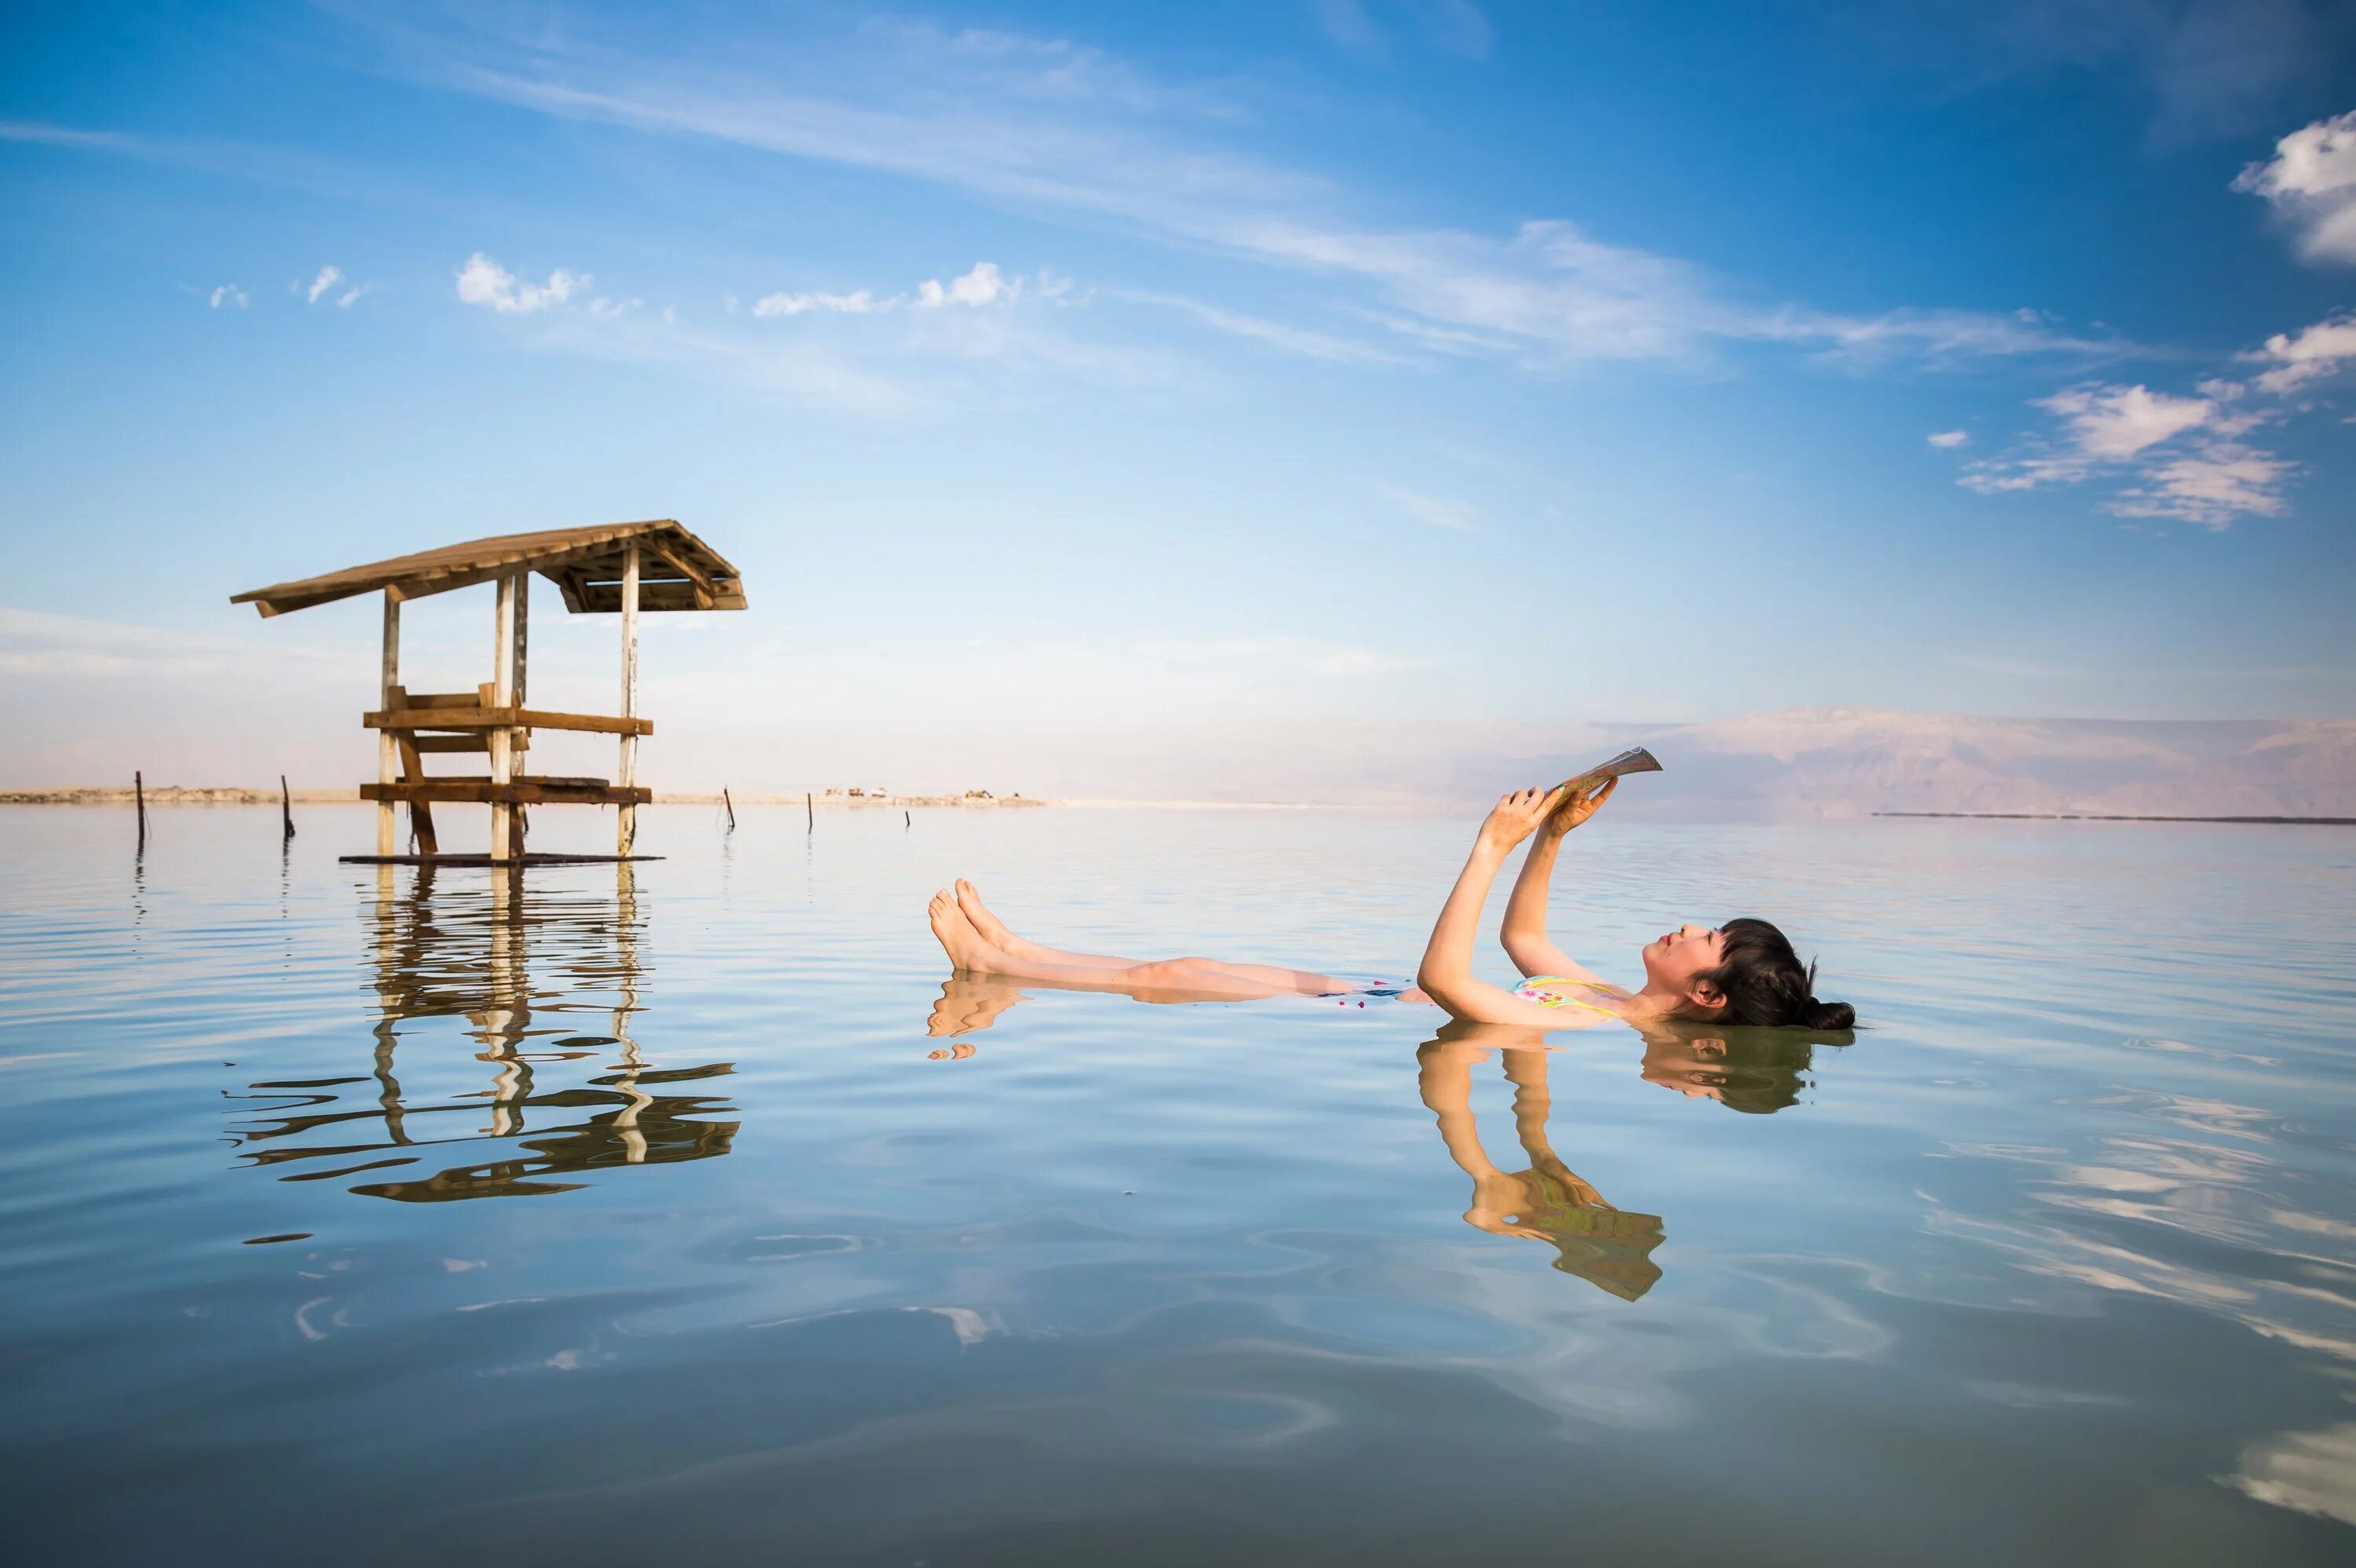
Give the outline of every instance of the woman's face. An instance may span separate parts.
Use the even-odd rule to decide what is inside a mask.
[[[1648,944],[1641,952],[1649,985],[1678,996],[1684,1004],[1706,1018],[1723,1003],[1712,987],[1700,979],[1723,965],[1724,933],[1717,928],[1688,923]]]

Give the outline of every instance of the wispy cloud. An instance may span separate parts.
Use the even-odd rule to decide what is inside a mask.
[[[520,282],[515,275],[480,251],[473,253],[456,273],[456,295],[463,304],[487,305],[498,314],[528,314],[564,304],[578,291],[587,288],[594,281],[591,275],[560,268],[553,271],[545,285]]]
[[[246,676],[284,666],[283,648],[268,640],[91,620],[0,605],[0,675],[107,679],[177,680],[230,673]],[[343,675],[358,659],[337,656],[327,661],[330,674]]]
[[[338,266],[329,264],[322,267],[308,285],[296,285],[303,290],[306,304],[315,305],[332,294],[331,303],[335,308],[348,309],[375,286],[369,283],[359,283],[345,287],[349,281]]]
[[[1937,449],[1954,449],[1967,444],[1970,439],[1967,431],[1958,429],[1931,433],[1925,437],[1928,444]]]
[[[2243,513],[2278,514],[2284,507],[2278,489],[2290,466],[2238,441],[2250,421],[2227,413],[2228,397],[2180,397],[2144,386],[2091,384],[2070,389],[2032,403],[2057,418],[2059,430],[2004,456],[1977,460],[1966,464],[1958,483],[1986,495],[2022,491],[2108,476],[2133,481],[2104,505],[2119,515],[2177,518],[2221,528]],[[2179,438],[2203,432],[2203,440],[2188,451]]]
[[[2273,158],[2248,165],[2233,182],[2233,189],[2263,197],[2292,230],[2299,254],[2310,261],[2356,263],[2356,110],[2335,117],[2314,122],[2280,138]]]
[[[1483,12],[1470,0],[1391,0],[1381,7],[1398,28],[1446,50],[1474,59],[1486,59],[1494,42],[1494,30]],[[1370,62],[1390,58],[1390,30],[1378,23],[1367,0],[1312,0],[1312,14],[1327,39],[1351,55]]]
[[[793,316],[814,311],[837,314],[865,315],[881,308],[890,309],[894,302],[887,300],[880,305],[871,291],[861,290],[847,293],[776,293],[757,300],[752,307],[752,314],[757,317]]]
[[[481,29],[447,34],[420,68],[462,91],[557,115],[692,136],[935,182],[996,201],[1113,219],[1190,246],[1207,245],[1286,270],[1333,274],[1359,291],[1328,304],[1359,307],[1420,347],[1509,357],[1537,368],[1584,359],[1708,363],[1714,347],[1731,343],[1781,344],[1861,368],[1895,360],[1933,364],[2116,352],[2121,345],[2065,331],[2035,314],[1909,307],[1858,313],[1752,300],[1697,264],[1601,239],[1565,219],[1535,219],[1500,238],[1460,230],[1367,229],[1329,219],[1351,204],[1331,183],[1231,148],[1224,137],[1241,112],[1212,91],[1162,83],[1096,50],[1003,34],[952,34],[901,22],[863,26],[850,38],[770,56],[747,47],[727,60],[669,58],[651,66],[642,49],[580,31],[513,37]],[[1464,40],[1476,9],[1440,6]]]
[[[2242,357],[2246,360],[2271,363],[2273,367],[2255,377],[2253,384],[2261,391],[2280,395],[2338,374],[2356,355],[2356,311],[2309,325],[2294,334],[2278,334],[2267,339],[2262,348]]]
[[[1106,288],[1100,297],[1179,311],[1215,329],[1293,354],[1342,364],[1377,365],[1403,363],[1404,357],[1348,338],[1237,312],[1194,298],[1153,291]]]
[[[1433,527],[1455,532],[1475,533],[1483,531],[1480,514],[1471,504],[1461,500],[1430,496],[1377,481],[1372,488],[1419,520]]]
[[[1987,495],[2106,479],[2121,485],[2102,506],[2114,515],[2175,519],[2222,528],[2242,516],[2279,516],[2287,508],[2283,490],[2298,465],[2245,440],[2254,431],[2286,417],[2285,409],[2252,402],[2252,388],[2266,393],[2270,373],[2247,383],[2221,378],[2202,383],[2199,398],[2156,391],[2144,385],[2081,385],[2032,402],[2059,421],[2054,432],[2029,440],[2008,454],[1968,462],[1958,483]],[[2285,368],[2318,362],[2302,358]]]
[[[114,152],[132,152],[140,146],[138,139],[113,133],[90,131],[47,123],[0,121],[0,141],[69,148]]]
[[[232,283],[224,283],[216,286],[208,293],[209,307],[217,311],[225,308],[245,309],[250,304],[250,296],[247,292]]]
[[[995,263],[984,261],[946,283],[935,278],[923,281],[911,292],[882,296],[866,288],[848,293],[775,293],[758,299],[751,309],[755,317],[796,316],[807,314],[867,315],[886,313],[906,308],[922,310],[1011,304],[1023,295],[1023,280],[1006,277]]]

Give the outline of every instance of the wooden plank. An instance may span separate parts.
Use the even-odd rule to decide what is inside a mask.
[[[417,752],[429,754],[476,753],[487,755],[490,747],[487,735],[480,732],[465,734],[426,735],[402,731],[408,738],[403,744]]]
[[[517,773],[512,774],[509,782],[557,787],[608,787],[608,780],[584,775],[551,775]],[[418,779],[396,781],[396,783],[450,783],[472,786],[496,783],[487,773],[450,774],[421,775]]]
[[[716,592],[715,586],[711,577],[684,559],[685,552],[674,552],[659,542],[648,540],[646,547],[659,560],[671,567],[689,581],[692,588],[695,605],[698,610],[708,610],[712,607]]]
[[[515,727],[646,736],[653,733],[653,722],[647,719],[576,714],[525,709],[479,707],[459,709],[424,710],[407,709],[362,714],[362,724],[369,729],[425,731],[484,731]]]
[[[401,700],[387,705],[412,709],[473,708],[482,706],[482,696],[478,690],[460,693],[404,693]]]
[[[359,788],[361,799],[496,805],[570,804],[631,805],[650,804],[652,792],[649,788],[517,781],[502,786],[481,781],[435,778],[414,784],[361,784]]]

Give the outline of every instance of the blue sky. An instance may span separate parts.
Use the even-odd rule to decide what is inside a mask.
[[[0,61],[0,341],[14,373],[0,419],[0,502],[18,546],[0,608],[17,774],[107,774],[144,744],[217,773],[260,746],[339,780],[361,755],[373,609],[348,603],[261,625],[225,596],[260,583],[486,533],[651,515],[680,517],[744,570],[750,614],[659,618],[648,645],[649,709],[690,732],[677,766],[788,780],[909,756],[876,738],[929,731],[948,752],[990,733],[1069,751],[1158,725],[1693,720],[1805,706],[2115,717],[2345,716],[2356,709],[2348,624],[2356,426],[2356,27],[2330,6],[2099,0],[2045,5],[1323,3],[1168,6],[12,5]],[[489,616],[471,593],[416,614],[416,656],[466,680]],[[605,707],[610,622],[539,642]],[[253,698],[209,728],[188,720],[189,697],[230,686]]]

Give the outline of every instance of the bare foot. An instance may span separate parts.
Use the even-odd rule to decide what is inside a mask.
[[[1048,951],[1012,933],[1001,919],[983,903],[974,885],[968,880],[960,879],[954,884],[957,905],[986,943],[1012,955],[1042,959],[1049,956]]]
[[[948,890],[937,891],[928,905],[928,916],[933,932],[957,970],[983,974],[998,966],[991,961],[996,955],[959,908],[957,901]]]

